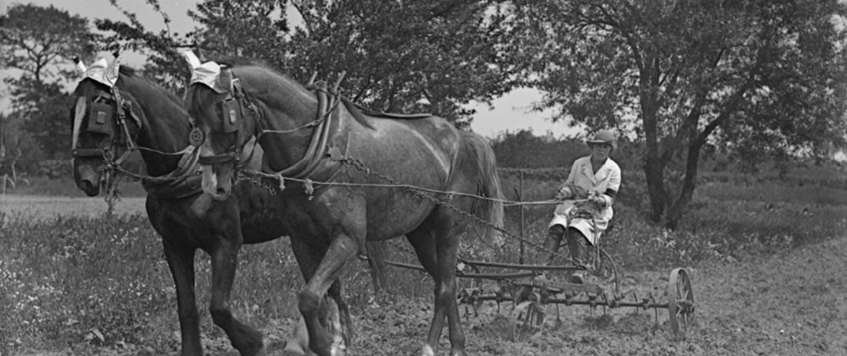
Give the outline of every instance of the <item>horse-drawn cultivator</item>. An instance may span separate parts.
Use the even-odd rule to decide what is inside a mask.
[[[583,268],[578,266],[560,266],[502,265],[496,266],[480,262],[480,266],[498,267],[519,271],[511,274],[487,274],[483,275],[461,274],[462,277],[496,280],[496,283],[488,283],[478,287],[462,289],[458,296],[460,303],[472,306],[476,310],[483,302],[492,301],[498,303],[511,302],[513,306],[510,319],[509,336],[516,341],[521,341],[543,329],[550,305],[583,305],[593,308],[602,307],[605,314],[606,308],[618,308],[629,307],[646,310],[651,309],[655,310],[658,318],[658,309],[668,309],[670,327],[675,336],[682,335],[690,322],[694,311],[694,294],[688,273],[682,268],[676,268],[670,272],[666,296],[657,296],[650,294],[639,296],[635,290],[620,293],[616,277],[595,283],[576,284],[547,278],[544,271],[575,271]],[[602,280],[600,276],[588,280]]]
[[[692,320],[695,307],[694,293],[688,271],[682,267],[670,271],[666,293],[662,295],[640,293],[636,288],[621,291],[617,265],[605,251],[599,248],[592,248],[587,265],[574,264],[554,266],[550,265],[528,265],[462,260],[457,271],[458,277],[480,281],[476,287],[464,288],[460,290],[457,297],[460,303],[472,308],[475,315],[484,302],[495,302],[499,312],[503,303],[512,303],[508,335],[513,341],[522,341],[543,330],[550,307],[567,306],[581,305],[590,307],[592,311],[599,307],[605,312],[609,309],[632,307],[638,310],[654,310],[658,324],[659,309],[667,309],[670,327],[674,336],[682,336]],[[557,274],[567,274],[581,271],[588,273],[585,284],[570,283],[550,276]],[[388,261],[388,264],[405,268],[423,270],[420,266]],[[505,272],[491,273],[480,272],[484,269],[497,269]],[[483,279],[490,283],[482,283]]]

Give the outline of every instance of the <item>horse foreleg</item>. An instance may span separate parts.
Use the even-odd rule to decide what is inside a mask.
[[[355,333],[347,304],[346,303],[343,298],[342,291],[342,283],[340,279],[337,279],[332,285],[328,291],[329,296],[334,300],[338,310],[339,316],[338,314],[342,335],[346,345],[351,345],[355,337]]]
[[[175,284],[178,304],[178,314],[181,332],[181,356],[198,356],[203,354],[200,340],[199,315],[196,304],[194,287],[195,283],[195,273],[193,263],[196,249],[190,248],[180,248],[172,246],[163,239],[164,253]]]
[[[210,313],[215,324],[223,329],[229,338],[233,347],[237,349],[242,356],[265,355],[261,333],[254,329],[238,321],[232,314],[229,303],[238,261],[238,254],[241,244],[237,242],[224,239],[219,239],[220,244],[210,251],[212,268],[212,295],[210,305]]]
[[[335,302],[337,309],[336,315],[330,315],[329,319],[329,323],[333,323],[337,320],[340,325],[341,332],[346,345],[351,345],[355,337],[355,333],[352,326],[352,322],[346,302],[343,300],[341,282],[340,280],[336,280],[329,289],[327,293]],[[309,346],[309,335],[304,318],[301,316],[294,335],[286,344],[284,351],[298,355],[307,355]],[[314,268],[304,268],[304,274],[307,274],[311,277],[314,273]],[[302,257],[299,261],[302,266],[311,264]],[[324,305],[329,313],[333,312],[331,305]]]
[[[299,295],[298,306],[305,320],[310,339],[309,345],[313,352],[321,356],[338,356],[346,354],[343,337],[340,332],[330,334],[321,323],[321,308],[332,308],[322,302],[323,297],[334,282],[338,279],[344,266],[355,258],[358,252],[358,247],[355,241],[349,236],[341,235],[334,239],[317,269],[308,282],[306,287]],[[335,327],[330,323],[331,330]]]

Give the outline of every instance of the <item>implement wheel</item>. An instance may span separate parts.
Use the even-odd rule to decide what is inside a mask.
[[[680,331],[680,325],[687,329],[693,320],[694,304],[694,294],[688,274],[686,270],[682,268],[676,268],[671,273],[669,278],[668,293],[668,309],[671,328],[676,337],[684,335],[684,331]]]
[[[509,335],[511,340],[517,342],[524,342],[534,335],[541,332],[544,322],[544,312],[539,304],[534,301],[524,301],[517,305],[517,307],[512,311],[511,322],[509,329]]]

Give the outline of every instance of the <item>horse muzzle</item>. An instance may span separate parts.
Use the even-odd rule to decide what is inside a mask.
[[[100,173],[91,166],[87,165],[76,166],[74,172],[76,185],[81,190],[89,197],[97,196],[100,191]]]
[[[223,166],[204,166],[202,176],[202,188],[205,193],[211,196],[214,200],[221,201],[226,200],[231,192],[232,186],[232,169],[219,169]]]

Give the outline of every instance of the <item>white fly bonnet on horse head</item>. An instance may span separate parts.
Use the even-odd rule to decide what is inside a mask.
[[[228,92],[228,88],[222,88],[222,86],[219,82],[219,78],[221,71],[221,67],[218,63],[211,61],[201,64],[199,58],[191,51],[187,51],[181,53],[189,64],[191,72],[190,84],[199,83],[205,85],[215,91],[215,92],[223,94]]]
[[[81,60],[76,59],[77,68],[83,73],[83,80],[87,78],[91,79],[105,85],[110,88],[114,87],[119,78],[119,57],[116,57],[110,64],[105,58],[101,58],[90,66],[87,69]]]
[[[73,58],[79,71],[83,73],[83,78],[80,80],[91,79],[104,85],[114,90],[115,85],[119,79],[120,55],[118,54],[111,63],[102,57],[88,67],[78,58]],[[72,147],[76,148],[82,120],[87,108],[85,98],[79,98],[75,107],[74,120],[74,124],[72,136]],[[142,122],[134,113],[130,112],[130,116],[140,129],[142,126]],[[116,104],[120,107],[122,103]]]

